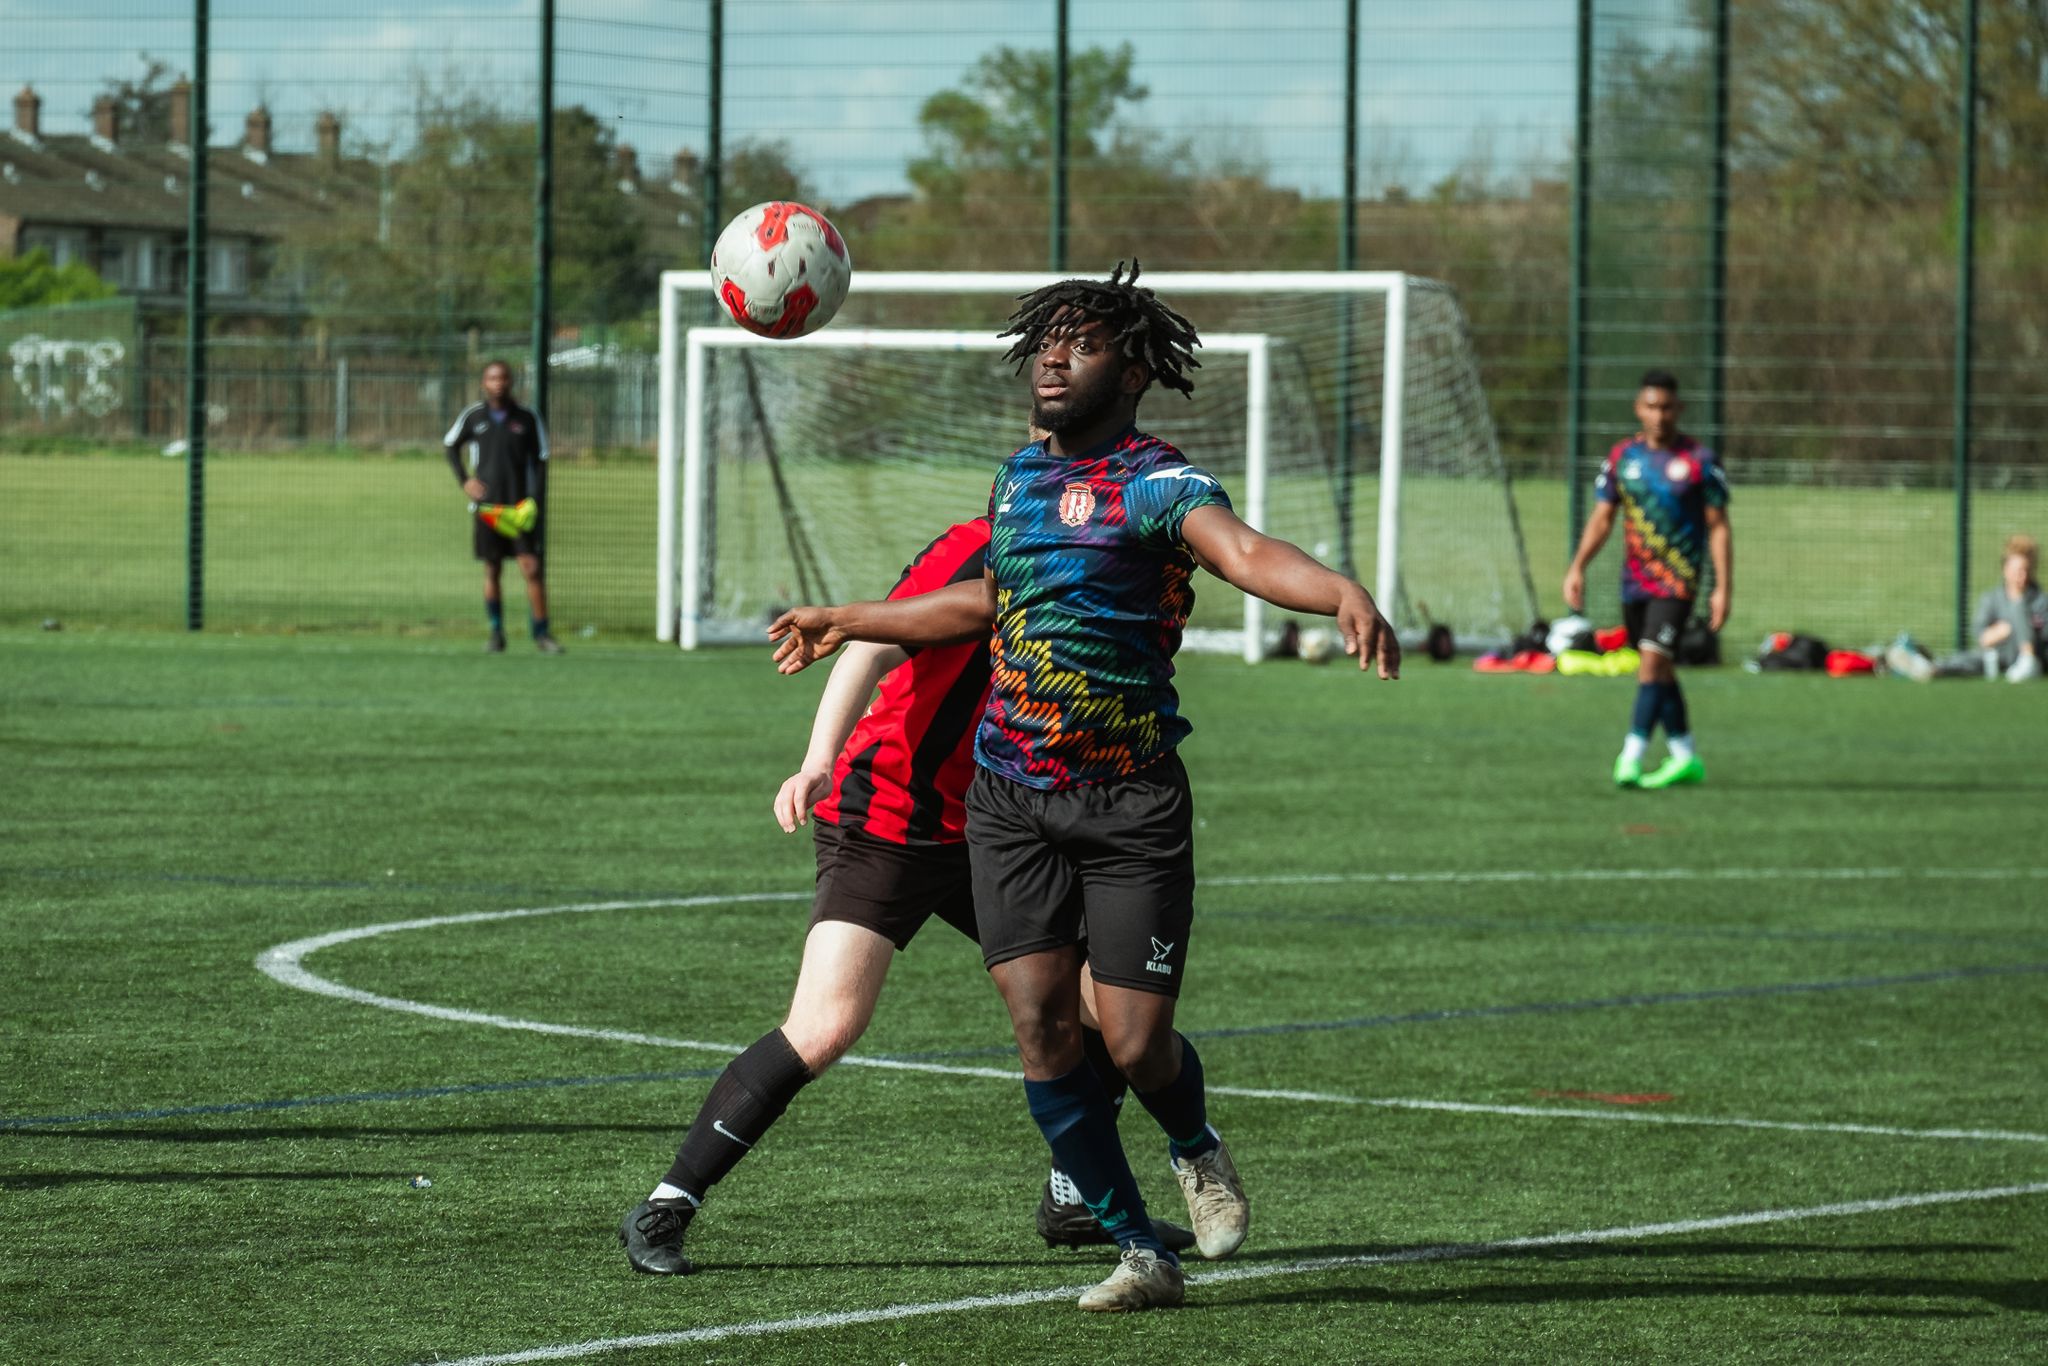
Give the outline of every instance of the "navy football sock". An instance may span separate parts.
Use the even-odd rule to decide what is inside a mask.
[[[549,620],[544,617],[530,617],[531,631],[533,638],[537,639],[549,634]]]
[[[1051,1148],[1057,1166],[1068,1176],[1097,1220],[1122,1248],[1143,1247],[1168,1256],[1154,1233],[1138,1187],[1116,1134],[1114,1111],[1093,1068],[1085,1062],[1063,1076],[1045,1081],[1024,1081],[1029,1109]]]
[[[1683,693],[1678,682],[1662,685],[1664,693],[1658,719],[1664,727],[1667,737],[1681,737],[1690,735],[1688,711]]]
[[[1215,1150],[1221,1142],[1207,1124],[1203,1067],[1196,1049],[1183,1035],[1180,1039],[1183,1055],[1180,1073],[1166,1086],[1154,1092],[1136,1092],[1140,1101],[1160,1125],[1168,1138],[1170,1153],[1176,1158],[1196,1157]]]
[[[1631,729],[1631,733],[1647,740],[1653,734],[1663,707],[1663,692],[1665,685],[1654,683],[1640,683],[1635,698]]]
[[[1082,1030],[1083,1047],[1089,1063],[1095,1071],[1112,1105],[1118,1109],[1119,1117],[1124,1098],[1130,1087],[1128,1079],[1117,1066],[1100,1031],[1083,1025]]]
[[[694,1205],[743,1158],[777,1120],[800,1089],[814,1078],[779,1028],[762,1037],[729,1063],[712,1087],[686,1136],[664,1182],[689,1194]]]
[[[493,632],[503,632],[503,609],[502,600],[494,599],[486,599],[486,610],[488,623]]]

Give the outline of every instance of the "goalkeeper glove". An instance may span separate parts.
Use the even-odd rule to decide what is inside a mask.
[[[537,523],[539,514],[537,502],[530,497],[513,504],[481,504],[476,507],[477,516],[484,524],[508,539],[512,539],[533,529]]]

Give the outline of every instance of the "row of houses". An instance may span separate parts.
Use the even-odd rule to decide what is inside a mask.
[[[28,86],[13,97],[13,123],[0,140],[0,259],[43,249],[59,264],[81,262],[151,312],[181,308],[187,279],[187,207],[194,156],[188,87],[182,80],[171,90],[168,137],[150,142],[121,127],[121,106],[109,95],[94,102],[89,134],[45,133],[42,98]],[[295,278],[280,247],[298,226],[336,212],[379,216],[379,233],[388,233],[390,164],[343,150],[343,121],[332,110],[318,114],[310,150],[278,147],[270,111],[260,104],[246,113],[239,141],[204,148],[209,182],[208,289],[219,310],[230,315],[286,314],[297,310],[305,281]],[[700,163],[688,150],[677,152],[665,177],[643,176],[634,148],[615,149],[614,177],[621,211],[642,220],[644,251],[663,266],[694,257],[698,230],[691,212]]]

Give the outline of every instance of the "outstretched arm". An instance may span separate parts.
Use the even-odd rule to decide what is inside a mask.
[[[1202,567],[1247,593],[1288,610],[1336,617],[1347,654],[1356,654],[1362,671],[1377,661],[1379,678],[1398,678],[1401,652],[1396,635],[1362,585],[1328,568],[1291,543],[1259,533],[1224,506],[1212,503],[1190,511],[1181,523],[1181,537]]]
[[[783,613],[768,629],[770,639],[779,642],[774,657],[779,673],[792,674],[825,657],[849,640],[911,647],[957,643],[986,637],[995,620],[995,593],[992,580],[966,580],[911,597],[827,607],[800,606]]]
[[[852,733],[883,676],[910,658],[900,647],[856,642],[839,656],[819,703],[807,751],[798,771],[783,783],[773,802],[774,815],[783,830],[790,833],[805,822],[812,807],[825,795],[836,758]]]
[[[1563,597],[1566,606],[1573,612],[1583,611],[1585,597],[1585,572],[1611,533],[1617,514],[1617,504],[1604,501],[1597,502],[1584,530],[1580,544],[1563,580]]]

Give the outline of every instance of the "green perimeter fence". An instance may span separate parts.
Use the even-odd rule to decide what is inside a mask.
[[[834,215],[863,269],[1101,269],[1133,256],[1158,269],[1398,269],[1450,282],[1463,305],[1547,609],[1604,451],[1630,431],[1634,379],[1650,365],[1678,371],[1695,432],[1722,451],[1736,488],[1737,634],[1796,628],[1863,645],[1905,630],[1948,645],[2009,532],[2048,534],[2048,462],[2035,435],[2048,417],[2048,10],[2030,0],[1101,0],[734,0],[369,3],[314,14],[245,0],[86,0],[9,17],[0,80],[15,94],[0,151],[0,622],[183,627],[198,587],[207,629],[468,630],[478,615],[464,510],[436,448],[487,357],[511,359],[525,394],[543,391],[555,447],[549,578],[564,625],[642,634],[652,622],[655,276],[700,261],[713,230],[746,203],[797,195]],[[1332,441],[1370,437],[1364,407],[1328,424]]]

